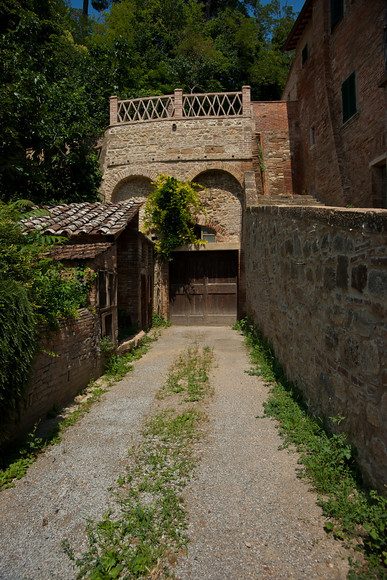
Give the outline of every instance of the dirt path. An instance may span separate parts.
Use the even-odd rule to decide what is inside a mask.
[[[212,376],[215,396],[208,410],[210,417],[210,434],[203,448],[203,457],[193,482],[185,491],[190,520],[189,532],[191,539],[188,558],[178,562],[175,574],[181,579],[313,578],[344,579],[347,571],[346,553],[339,544],[326,536],[315,495],[296,476],[297,456],[277,448],[281,442],[274,424],[270,419],[257,419],[268,391],[260,381],[244,372],[249,366],[241,335],[228,328],[191,328],[174,327],[164,330],[161,338],[143,358],[135,363],[135,370],[104,395],[102,401],[94,405],[90,413],[64,435],[62,442],[49,450],[29,470],[27,476],[13,488],[0,492],[0,580],[63,580],[75,578],[76,572],[61,547],[62,540],[67,537],[78,554],[85,548],[85,517],[101,517],[111,497],[107,489],[115,483],[128,449],[139,434],[142,420],[151,409],[154,394],[166,378],[168,368],[182,350],[196,339],[203,345],[213,346],[216,361]]]

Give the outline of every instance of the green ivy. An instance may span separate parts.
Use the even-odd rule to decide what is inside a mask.
[[[160,175],[158,179],[153,183],[154,187],[145,204],[145,217],[144,224],[147,229],[157,236],[155,244],[155,251],[162,258],[170,260],[172,249],[185,244],[201,244],[205,243],[195,235],[194,230],[195,216],[205,211],[199,199],[198,193],[194,188],[196,184],[180,181],[173,177]]]
[[[27,291],[13,280],[2,279],[0,283],[0,350],[1,354],[0,377],[0,429],[9,419],[18,409],[19,403],[25,393],[31,366],[36,348],[36,319],[31,305],[28,299]],[[2,434],[0,430],[0,442],[2,438]]]
[[[38,231],[27,233],[23,228],[23,218],[43,211],[41,210],[29,210],[29,202],[17,201],[9,204],[0,203],[0,351],[1,355],[0,376],[0,435],[9,419],[18,409],[28,386],[28,380],[36,346],[38,325],[47,323],[52,327],[59,327],[58,319],[76,316],[78,309],[87,305],[93,277],[90,271],[79,269],[75,272],[53,262],[49,257],[49,250],[55,244],[64,240],[57,236],[46,236]]]

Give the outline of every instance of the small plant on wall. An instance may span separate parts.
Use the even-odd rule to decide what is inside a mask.
[[[204,208],[199,200],[198,194],[193,183],[179,181],[178,179],[161,174],[153,184],[154,189],[147,199],[145,206],[145,216],[144,223],[146,230],[156,235],[155,250],[158,257],[165,260],[171,260],[171,252],[174,248],[186,244],[201,244],[205,243],[195,235],[194,230],[195,217],[200,213],[204,213]]]

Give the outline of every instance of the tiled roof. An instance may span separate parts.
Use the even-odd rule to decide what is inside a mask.
[[[92,259],[101,254],[113,246],[114,243],[92,243],[94,244],[85,243],[83,244],[67,244],[54,247],[49,256],[55,260],[73,260]]]
[[[70,237],[88,234],[94,235],[99,234],[110,235],[114,235],[122,231],[138,212],[142,204],[131,201],[127,201],[117,203],[76,203],[53,206],[42,206],[47,214],[32,217],[25,221],[26,229],[29,230],[40,229],[42,233]]]

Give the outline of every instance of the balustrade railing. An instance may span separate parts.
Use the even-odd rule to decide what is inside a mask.
[[[131,123],[141,121],[152,121],[166,119],[199,118],[221,117],[250,116],[250,109],[251,99],[249,86],[243,86],[241,92],[192,94],[183,94],[182,89],[176,89],[173,95],[167,95],[126,100],[119,100],[117,96],[110,97],[110,124],[115,125],[123,123]]]

